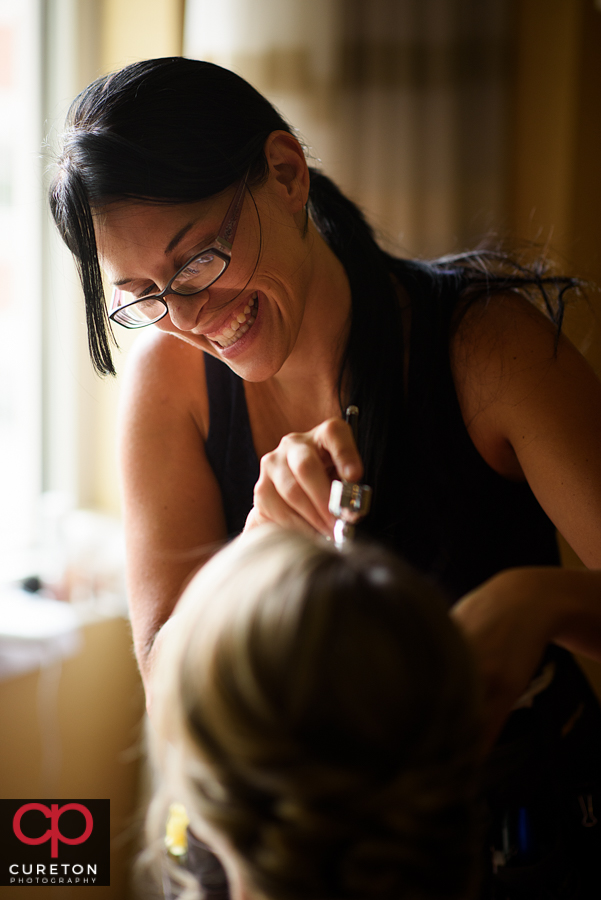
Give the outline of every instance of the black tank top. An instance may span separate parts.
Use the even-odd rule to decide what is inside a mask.
[[[254,447],[245,396],[243,380],[221,361],[205,353],[205,368],[209,407],[209,431],[205,447],[207,457],[220,488],[228,533],[231,538],[242,531],[247,516],[253,504],[253,488],[259,476],[259,463]]]
[[[398,516],[391,535],[383,534],[378,522],[370,521],[369,534],[381,536],[414,566],[436,580],[454,600],[502,569],[524,565],[558,565],[559,561],[555,529],[525,482],[514,483],[498,475],[482,458],[474,446],[464,424],[453,381],[449,357],[449,333],[451,318],[463,285],[460,273],[439,272],[429,265],[400,261],[395,272],[411,299],[411,337],[409,379],[405,413],[406,428],[403,447],[399,449],[399,467],[388,476],[401,481]],[[221,490],[228,532],[231,536],[241,531],[253,502],[253,488],[259,476],[259,464],[253,444],[242,379],[217,358],[204,355],[211,422],[205,450]]]

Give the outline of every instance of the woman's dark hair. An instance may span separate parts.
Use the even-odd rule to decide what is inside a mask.
[[[110,343],[114,341],[108,320],[97,253],[92,212],[112,202],[129,199],[168,204],[198,201],[222,191],[249,171],[249,185],[259,183],[267,172],[263,146],[271,131],[292,130],[275,108],[247,82],[232,72],[211,63],[176,57],[139,62],[94,82],[77,97],[69,111],[62,152],[50,193],[51,210],[61,235],[75,256],[84,290],[90,354],[97,372],[114,375]],[[339,378],[339,397],[361,408],[360,449],[368,479],[374,488],[375,504],[368,527],[385,537],[397,504],[389,489],[378,490],[379,473],[395,469],[404,426],[402,413],[405,379],[402,318],[394,276],[401,284],[405,278],[432,295],[445,278],[470,302],[498,291],[536,292],[559,328],[563,313],[563,293],[575,281],[551,277],[544,268],[517,267],[504,253],[482,252],[440,260],[430,264],[402,263],[382,250],[360,210],[325,175],[312,168],[308,207],[316,226],[344,266],[350,280],[353,318]],[[450,322],[442,314],[437,324],[447,347]]]

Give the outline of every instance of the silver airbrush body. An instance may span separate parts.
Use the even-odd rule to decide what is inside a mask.
[[[334,480],[331,485],[329,504],[329,510],[337,518],[333,534],[335,544],[339,549],[354,538],[354,525],[368,513],[371,505],[372,490],[370,486],[344,480]],[[356,406],[349,406],[346,411],[346,421],[350,424],[355,442],[357,441],[358,419],[359,411]]]

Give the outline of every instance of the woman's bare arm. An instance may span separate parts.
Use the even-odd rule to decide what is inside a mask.
[[[503,476],[519,480],[526,478],[542,507],[584,563],[592,569],[601,569],[601,384],[588,364],[564,336],[557,345],[554,326],[521,298],[510,296],[469,311],[452,344],[452,363],[462,412],[473,442],[485,460]],[[492,740],[535,671],[547,643],[553,641],[588,656],[601,659],[601,571],[524,568],[499,573],[457,604],[452,613],[473,645],[484,680]]]
[[[127,372],[122,394],[120,420],[120,456],[124,514],[127,548],[127,581],[135,648],[143,678],[146,683],[156,634],[171,613],[182,588],[190,576],[227,536],[219,489],[205,455],[204,444],[208,422],[203,354],[173,337],[157,333],[135,350]]]
[[[539,502],[570,545],[588,567],[601,567],[601,384],[588,364],[564,336],[555,350],[555,328],[538,311],[521,298],[508,296],[469,311],[452,344],[452,363],[458,395],[466,425],[479,453],[500,474],[511,479],[527,480]]]
[[[473,648],[477,665],[483,679],[489,744],[492,744],[515,703],[524,691],[537,668],[547,643],[554,642],[572,651],[601,661],[601,571],[524,567],[499,573],[458,602],[451,610],[451,614]]]

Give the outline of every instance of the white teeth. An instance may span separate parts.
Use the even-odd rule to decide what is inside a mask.
[[[254,323],[256,319],[256,310],[253,308],[258,298],[255,293],[255,296],[249,299],[243,311],[237,314],[223,329],[218,338],[212,340],[224,349],[231,346],[245,334]]]

